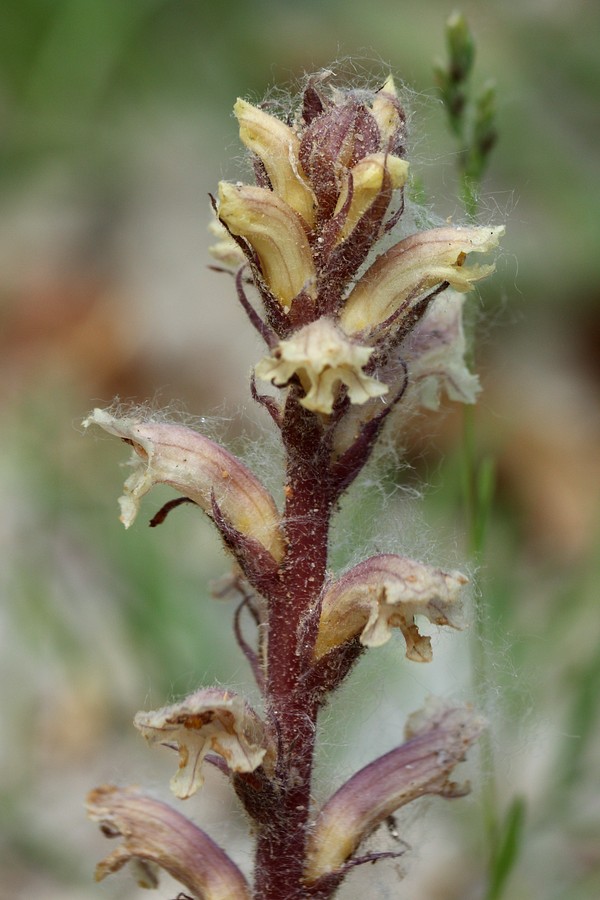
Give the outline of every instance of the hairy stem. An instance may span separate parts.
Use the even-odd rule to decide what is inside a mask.
[[[302,687],[310,670],[319,612],[318,601],[326,576],[328,539],[332,508],[332,491],[328,449],[318,418],[304,410],[294,398],[288,405],[282,429],[283,438],[288,452],[286,490],[285,521],[287,548],[281,571],[281,589],[270,599],[266,703],[269,722],[278,742],[277,799],[270,821],[259,830],[257,845],[255,900],[298,900],[307,894],[302,882],[305,855],[306,831],[310,808],[310,791],[317,713],[319,702],[318,693]]]

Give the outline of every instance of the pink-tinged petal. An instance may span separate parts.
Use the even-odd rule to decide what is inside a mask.
[[[94,790],[87,797],[88,816],[99,824],[106,837],[123,837],[123,843],[97,865],[95,876],[97,882],[119,870],[130,861],[135,868],[140,887],[157,887],[156,867],[162,868],[200,900],[250,900],[250,891],[244,876],[223,850],[203,831],[165,804],[143,795],[135,789],[105,785]]]
[[[257,254],[266,284],[283,307],[288,308],[296,296],[303,292],[314,298],[316,292],[316,274],[308,239],[300,218],[292,208],[268,189],[220,182],[218,215],[232,233],[245,239]]]
[[[483,730],[486,723],[467,706],[453,707],[434,703],[408,720],[406,743],[376,760],[358,772],[329,799],[318,814],[308,844],[305,882],[310,886],[321,878],[340,871],[362,842],[384,820],[402,806],[425,794],[436,794],[446,797],[460,796],[467,792],[468,786],[457,786],[448,780],[456,765],[464,759],[467,751]]]
[[[469,371],[465,363],[466,344],[462,322],[462,309],[465,297],[451,290],[433,300],[426,314],[411,333],[403,352],[403,357],[408,367],[409,377],[409,397],[422,407],[433,410],[439,409],[442,390],[453,401],[471,404],[475,403],[480,389],[478,377]]]
[[[135,725],[150,744],[157,743],[177,748],[179,753],[179,769],[171,781],[171,790],[182,800],[194,794],[203,783],[202,764],[207,753],[216,753],[223,757],[231,772],[252,772],[261,765],[269,766],[272,761],[272,752],[268,746],[263,723],[243,699],[235,693],[216,688],[206,688],[197,691],[179,702],[155,711],[137,713],[134,720]]]
[[[398,310],[402,310],[402,316],[406,315],[415,301],[429,290],[446,281],[459,292],[469,291],[474,284],[494,272],[494,265],[464,266],[468,253],[483,253],[494,249],[505,229],[500,227],[443,227],[415,234],[401,241],[379,257],[363,276],[350,293],[340,317],[341,324],[348,335],[371,329],[384,322]]]
[[[324,594],[315,652],[316,658],[320,658],[332,649],[359,635],[362,644],[368,647],[380,646],[388,641],[394,628],[399,628],[406,640],[406,655],[409,659],[420,662],[430,661],[432,657],[430,637],[421,635],[415,622],[415,616],[425,616],[433,624],[460,627],[460,620],[458,606],[459,593],[467,581],[466,577],[457,571],[448,572],[401,556],[387,554],[369,558],[348,571],[330,586]]]
[[[127,528],[133,523],[139,509],[141,499],[155,484],[167,484],[196,503],[208,514],[212,515],[212,497],[214,496],[224,517],[242,534],[256,540],[266,547],[276,560],[282,559],[284,547],[278,511],[270,494],[242,462],[223,447],[187,427],[144,420],[133,417],[117,417],[104,410],[97,409],[83,422],[84,426],[97,425],[133,446],[132,473],[124,484],[124,492],[120,500],[122,522]]]
[[[314,224],[315,197],[302,172],[298,156],[300,141],[294,130],[277,118],[239,98],[233,108],[240,126],[240,138],[246,147],[260,158],[264,166],[275,194],[301,215],[310,227]]]

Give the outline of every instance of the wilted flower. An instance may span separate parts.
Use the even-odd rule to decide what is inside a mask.
[[[179,702],[155,711],[137,713],[133,723],[150,743],[157,743],[177,748],[179,752],[179,769],[171,781],[171,788],[178,798],[184,799],[194,794],[203,783],[201,768],[206,754],[212,752],[222,756],[231,772],[252,772],[263,763],[267,764],[271,758],[263,724],[257,715],[240,696],[232,692],[214,688],[205,688],[197,691]]]
[[[402,353],[408,368],[412,398],[421,406],[436,411],[440,404],[440,396],[443,390],[450,400],[470,404],[475,403],[480,389],[478,376],[469,371],[465,363],[466,344],[462,321],[462,311],[464,296],[450,290],[433,300],[426,314],[412,332]]]
[[[401,556],[388,554],[369,558],[344,574],[326,590],[322,600],[321,614],[315,652],[317,658],[358,635],[362,644],[368,647],[380,646],[388,641],[395,626],[401,631],[406,642],[406,656],[415,661],[430,661],[432,657],[430,637],[420,634],[414,617],[418,615],[425,616],[434,624],[458,627],[460,620],[458,607],[458,594],[467,582],[467,578],[457,571],[448,572]]]
[[[124,492],[120,500],[122,523],[128,528],[135,520],[142,497],[156,484],[168,484],[197,504],[210,515],[214,497],[224,515],[239,532],[258,541],[268,549],[275,559],[281,559],[283,547],[279,516],[274,501],[266,489],[242,462],[221,446],[191,429],[178,425],[148,421],[135,417],[117,417],[104,410],[96,409],[83,423],[84,427],[98,425],[108,432],[119,437],[133,447],[132,473],[124,484]]]

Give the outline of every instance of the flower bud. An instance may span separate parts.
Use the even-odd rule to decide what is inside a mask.
[[[286,123],[239,98],[233,108],[240,125],[240,138],[246,147],[260,158],[264,166],[275,194],[301,215],[309,227],[314,223],[314,213],[315,199],[311,189],[302,173],[298,156],[300,141],[295,132]]]
[[[460,622],[457,609],[458,594],[468,580],[458,571],[447,572],[400,556],[388,554],[369,558],[348,571],[328,588],[323,597],[315,654],[316,659],[358,635],[363,646],[376,647],[388,642],[394,627],[399,628],[405,638],[407,658],[419,662],[431,661],[432,655],[430,638],[420,634],[414,618],[418,615],[426,616],[433,624],[459,627]]]
[[[307,394],[299,402],[310,410],[330,415],[341,384],[347,385],[349,399],[352,403],[361,404],[373,397],[387,393],[387,386],[364,373],[363,369],[374,349],[351,342],[330,319],[321,318],[297,331],[290,339],[281,341],[272,355],[261,360],[256,368],[256,375],[277,385],[284,385],[297,374]]]
[[[375,327],[399,310],[408,313],[412,302],[429,290],[445,281],[457,290],[463,292],[469,291],[476,282],[486,277],[494,271],[495,265],[463,266],[466,256],[472,252],[486,252],[496,247],[505,228],[499,227],[443,227],[415,234],[401,241],[379,257],[363,276],[351,292],[341,313],[340,322],[347,334],[354,334]]]
[[[338,240],[342,241],[350,234],[361,217],[369,208],[383,187],[384,173],[388,176],[392,189],[400,188],[405,184],[408,173],[408,163],[396,156],[379,153],[366,156],[352,168],[352,196],[349,208]],[[335,212],[337,214],[346,202],[348,187],[339,196]]]
[[[206,754],[212,752],[221,755],[232,772],[252,772],[262,764],[269,764],[272,760],[272,753],[267,747],[264,724],[237,693],[216,688],[199,689],[180,702],[154,711],[136,713],[134,724],[150,744],[157,743],[177,748],[179,752],[179,769],[171,780],[171,789],[178,798],[185,799],[194,794],[203,783],[201,768]]]
[[[380,145],[382,150],[394,153],[403,150],[405,117],[404,111],[398,99],[394,80],[390,73],[382,87],[375,97],[372,104],[372,114],[377,124],[380,135]]]
[[[162,868],[195,896],[204,900],[250,900],[250,891],[244,876],[224,851],[204,832],[183,816],[165,804],[145,796],[134,789],[105,785],[92,791],[87,798],[88,816],[99,824],[106,837],[122,836],[124,842],[97,865],[95,877],[99,882],[108,875],[119,870],[127,863],[137,864],[142,877],[139,882],[141,887],[157,887],[157,880],[154,871],[156,866]]]
[[[304,290],[313,298],[316,292],[315,270],[308,240],[300,219],[290,206],[268,189],[221,182],[219,186],[219,217],[235,235],[245,238],[257,254],[265,281],[270,290],[283,307],[289,308],[294,298]]]
[[[208,514],[212,515],[212,497],[214,496],[224,517],[241,533],[260,542],[278,562],[283,556],[284,546],[278,511],[270,494],[242,462],[221,446],[189,428],[178,425],[147,421],[131,417],[117,417],[104,410],[96,409],[83,423],[84,428],[96,423],[106,431],[123,439],[133,447],[132,473],[125,482],[123,495],[120,499],[121,520],[127,529],[135,520],[142,497],[156,484],[168,484],[196,503]]]
[[[319,813],[308,843],[305,883],[311,886],[321,878],[339,872],[361,843],[383,821],[401,807],[419,797],[429,794],[451,797],[463,795],[469,786],[460,788],[447,779],[455,766],[465,758],[466,751],[482,731],[485,723],[466,706],[454,708],[434,703],[410,719],[407,728],[408,742],[376,760],[358,772],[327,801]]]

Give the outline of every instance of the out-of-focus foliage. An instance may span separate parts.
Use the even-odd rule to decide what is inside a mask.
[[[126,448],[81,436],[79,422],[93,405],[111,402],[113,395],[168,404],[181,399],[192,416],[215,416],[203,425],[213,434],[240,442],[239,406],[246,403],[246,374],[258,351],[235,301],[231,281],[207,270],[208,191],[244,164],[230,108],[239,93],[256,101],[274,84],[290,84],[323,65],[379,79],[389,66],[406,83],[411,115],[410,157],[417,189],[432,213],[461,219],[453,154],[456,148],[435,93],[432,62],[444,52],[444,22],[454,5],[436,0],[414,7],[382,0],[203,2],[192,0],[5,0],[0,9],[0,404],[3,565],[0,570],[0,698],[4,731],[0,743],[1,897],[99,897],[89,880],[104,845],[82,818],[85,790],[102,781],[146,783],[164,793],[171,761],[146,750],[129,724],[135,710],[162,704],[206,681],[243,685],[248,672],[234,652],[230,605],[210,598],[208,582],[225,572],[225,560],[207,523],[192,509],[177,510],[160,528],[121,530],[116,505]],[[486,311],[476,352],[485,390],[477,415],[478,451],[494,456],[499,480],[482,579],[491,665],[498,700],[486,711],[492,721],[502,804],[521,791],[529,800],[518,865],[505,896],[549,900],[590,900],[600,892],[599,814],[595,774],[600,756],[599,717],[598,519],[600,472],[600,255],[599,157],[600,7],[587,1],[471,2],[462,5],[477,41],[476,72],[496,78],[499,140],[480,198],[480,219],[508,225],[497,279],[475,303]],[[424,691],[468,695],[468,665],[450,650],[437,668],[407,672],[396,646],[365,665],[332,709],[321,767],[324,783],[375,755],[369,722],[353,723],[353,691],[372,694],[378,739],[387,750],[398,741],[404,715],[420,704]],[[425,419],[411,435],[398,435],[415,472],[390,471],[390,482],[432,484],[424,503],[392,499],[383,525],[401,551],[436,556],[445,541],[449,563],[465,559],[459,505],[459,428],[450,412],[432,447]],[[411,821],[401,836],[419,849],[419,861],[404,883],[383,863],[381,879],[392,895],[437,899],[478,896],[480,812],[476,793],[471,804],[427,811],[428,833]],[[243,825],[217,776],[192,814],[248,864]],[[339,531],[344,562],[367,543],[368,494],[358,505],[347,498]],[[251,446],[265,423],[247,414],[249,460],[266,476],[268,454]],[[348,881],[347,898],[372,887],[372,867]],[[104,897],[135,896],[126,874],[103,889]],[[148,519],[161,503],[159,497],[147,505]],[[381,708],[390,710],[380,731]]]

